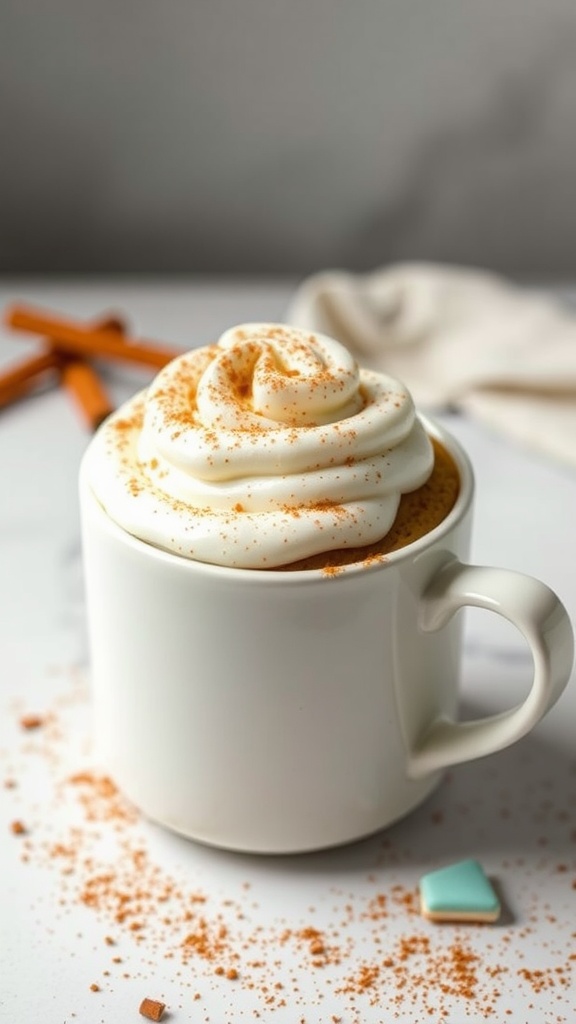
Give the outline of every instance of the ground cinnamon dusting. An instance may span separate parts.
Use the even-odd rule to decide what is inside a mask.
[[[532,925],[484,930],[480,927],[430,925],[420,917],[416,879],[412,887],[400,883],[395,874],[395,854],[387,834],[382,838],[379,858],[361,890],[351,893],[326,886],[324,897],[333,900],[329,912],[315,909],[272,920],[258,906],[258,884],[240,883],[215,891],[196,876],[196,857],[187,861],[183,847],[183,871],[172,874],[159,864],[151,851],[155,832],[126,801],[109,778],[89,768],[62,773],[61,760],[71,737],[60,708],[49,714],[50,727],[37,737],[36,756],[43,758],[53,781],[53,804],[25,817],[33,827],[22,838],[27,861],[50,873],[62,916],[79,907],[96,916],[101,928],[102,970],[89,988],[113,1004],[114,986],[131,977],[147,985],[159,964],[170,965],[170,975],[188,1020],[188,1005],[199,1009],[198,1024],[243,1021],[250,1017],[234,1009],[236,997],[251,1000],[252,1016],[264,1023],[276,1013],[311,1024],[353,1024],[410,1022],[497,1021],[509,1016],[511,993],[518,989],[530,1000],[546,999],[549,1006],[573,992],[576,975],[576,951],[573,938],[563,956],[534,963],[530,938]],[[576,860],[566,853],[550,871],[571,896]],[[542,1015],[542,1024],[571,1023],[576,1017],[559,1013],[553,1018]],[[427,813],[435,834],[442,828],[443,817],[434,811]],[[4,796],[15,803],[26,798],[23,784]],[[216,1019],[203,1012],[214,1002],[222,1008]],[[21,741],[23,757],[31,758],[29,742]],[[515,958],[501,953],[511,947]]]
[[[432,438],[435,456],[434,470],[426,483],[415,491],[402,496],[395,521],[385,537],[373,544],[357,548],[340,548],[302,559],[281,567],[285,571],[321,569],[325,576],[335,575],[337,570],[346,565],[360,563],[367,567],[376,563],[386,561],[387,556],[415,541],[432,530],[444,520],[457,499],[460,485],[458,469],[448,451]],[[330,509],[336,516],[338,507],[343,514],[347,511],[340,506],[334,506]]]

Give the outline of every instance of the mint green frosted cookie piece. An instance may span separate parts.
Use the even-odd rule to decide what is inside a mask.
[[[500,913],[500,903],[493,888],[479,863],[473,859],[468,859],[427,874],[420,881],[421,910],[423,915],[432,920],[455,920],[489,922],[497,920]]]

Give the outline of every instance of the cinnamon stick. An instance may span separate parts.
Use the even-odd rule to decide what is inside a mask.
[[[61,374],[62,383],[71,395],[87,426],[94,432],[113,410],[113,406],[96,370],[87,361],[79,360],[65,360],[62,367]]]
[[[64,386],[70,394],[87,426],[94,432],[113,410],[113,404],[95,368],[84,359],[63,358],[62,362],[61,379]],[[119,317],[108,317],[98,320],[93,326],[93,330],[114,331],[121,340],[124,336],[126,331],[124,322]],[[51,342],[57,349],[59,342],[59,338],[52,338]]]
[[[119,337],[117,330],[86,327],[43,311],[23,306],[16,306],[7,312],[6,323],[14,329],[55,339],[59,351],[84,358],[102,358],[141,364],[160,369],[181,352],[177,350],[158,346],[154,343]]]
[[[0,407],[4,406],[34,390],[38,385],[39,381],[46,375],[47,371],[60,369],[62,362],[62,357],[57,351],[50,349],[41,353],[30,357],[9,368],[0,374]]]

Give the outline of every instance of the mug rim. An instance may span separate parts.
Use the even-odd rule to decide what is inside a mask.
[[[120,541],[134,550],[162,563],[190,571],[231,578],[236,581],[278,582],[281,578],[284,586],[310,581],[330,579],[334,581],[385,570],[416,556],[433,545],[440,538],[449,532],[465,515],[471,504],[474,493],[474,474],[470,459],[460,442],[442,425],[429,416],[418,413],[418,417],[428,434],[443,445],[454,460],[458,468],[460,479],[460,488],[455,503],[445,518],[435,527],[416,540],[382,557],[368,561],[362,560],[338,566],[335,572],[327,573],[325,568],[299,569],[288,570],[275,567],[264,569],[226,566],[188,558],[150,543],[127,531],[110,517],[96,496],[88,481],[85,467],[87,458],[82,459],[80,470],[80,491],[88,495],[96,513],[109,531]]]

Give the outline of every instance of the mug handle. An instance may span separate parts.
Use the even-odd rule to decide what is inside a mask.
[[[560,696],[569,679],[573,662],[574,644],[572,629],[566,610],[554,593],[543,582],[514,571],[462,564],[456,559],[443,565],[428,584],[421,599],[419,626],[424,632],[433,632],[443,627],[457,610],[465,606],[474,606],[493,611],[512,622],[527,640],[534,661],[534,676],[530,691],[522,703],[509,710],[473,721],[455,722],[443,716],[432,723],[416,743],[409,760],[409,776],[417,778],[454,764],[478,758],[497,751],[513,743],[530,731]]]

